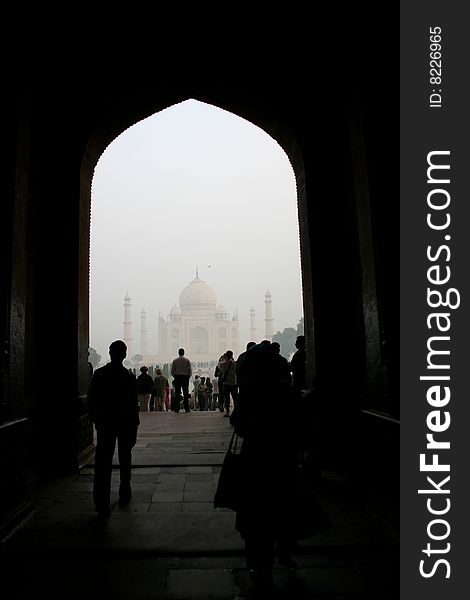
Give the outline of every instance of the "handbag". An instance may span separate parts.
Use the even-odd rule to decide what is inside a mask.
[[[244,456],[237,451],[238,435],[234,429],[228,448],[223,461],[213,502],[214,508],[227,508],[236,511],[240,508],[242,501],[244,473]]]

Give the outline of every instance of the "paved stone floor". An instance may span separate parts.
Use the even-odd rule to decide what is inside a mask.
[[[124,508],[117,504],[118,470],[113,471],[113,509],[111,517],[103,522],[96,518],[92,497],[92,463],[84,466],[79,473],[53,481],[39,490],[33,501],[35,509],[25,521],[1,546],[2,581],[11,589],[5,600],[26,599],[38,594],[55,599],[84,599],[107,598],[133,600],[231,600],[254,597],[250,579],[245,567],[243,543],[234,527],[234,513],[228,510],[215,510],[212,503],[219,470],[233,428],[219,413],[192,412],[188,413],[142,413],[138,439],[133,455],[132,501]],[[289,573],[276,566],[274,571],[275,591],[272,597],[293,600],[324,599],[345,599],[390,600],[398,598],[398,533],[389,523],[372,516],[363,507],[353,507],[339,486],[324,483],[316,492],[331,521],[331,528],[301,543],[296,557],[299,567],[295,573]]]

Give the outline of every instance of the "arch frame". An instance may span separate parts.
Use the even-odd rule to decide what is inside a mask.
[[[101,156],[108,146],[120,135],[137,123],[175,105],[188,100],[195,100],[229,112],[244,119],[263,130],[282,148],[291,165],[295,177],[297,198],[304,325],[308,351],[307,362],[307,381],[312,385],[315,372],[315,353],[313,317],[310,249],[305,169],[300,148],[291,130],[280,121],[272,112],[243,96],[231,95],[191,93],[183,95],[176,93],[159,96],[135,96],[123,103],[97,126],[88,143],[82,160],[80,178],[79,281],[79,329],[78,333],[80,366],[88,346],[89,315],[90,281],[90,251],[92,184],[95,168]],[[85,381],[85,373],[82,368],[79,373],[79,381]]]

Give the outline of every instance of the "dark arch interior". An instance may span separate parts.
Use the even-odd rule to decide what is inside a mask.
[[[127,129],[136,123],[173,105],[159,105],[142,114],[139,102],[137,105],[126,107],[124,115],[116,120],[112,127],[106,125],[103,129],[96,132],[89,144],[82,170],[82,187],[81,208],[84,216],[81,222],[80,237],[80,243],[84,250],[82,256],[89,256],[89,240],[91,205],[91,184],[95,168],[100,156],[109,144]],[[285,151],[294,170],[298,193],[299,227],[299,234],[304,247],[309,247],[308,235],[305,216],[300,219],[300,214],[306,215],[306,198],[303,183],[305,175],[302,157],[292,133],[284,126],[277,122],[273,122],[268,116],[259,114],[259,110],[252,107],[250,103],[237,105],[227,99],[227,105],[217,107],[228,110],[228,106],[238,110],[236,114],[248,120],[259,127],[264,126],[266,132],[278,142]],[[303,270],[304,288],[310,288],[309,259],[307,253],[303,251],[302,262]],[[310,355],[309,360],[309,378],[312,383],[314,375],[314,343],[309,346]],[[83,260],[80,269],[83,273],[81,280],[88,287],[89,269],[88,260]],[[313,343],[313,320],[306,318],[310,326],[309,336]],[[88,310],[84,305],[80,308],[85,311],[83,321],[88,321]],[[214,105],[209,98],[204,97],[203,101],[208,104]],[[196,98],[192,97],[177,100],[180,102]],[[90,292],[86,289],[83,293],[84,298]],[[309,297],[304,298],[309,303]]]
[[[106,146],[125,129],[151,114],[189,98],[212,104],[245,118],[266,131],[282,146],[292,164],[297,182],[305,326],[308,346],[308,385],[316,381],[328,390],[329,421],[328,436],[338,464],[360,457],[361,469],[355,475],[370,486],[396,497],[398,469],[398,188],[398,179],[393,171],[397,153],[397,119],[392,109],[388,80],[360,50],[354,69],[318,67],[315,79],[322,85],[312,85],[310,61],[300,61],[289,68],[273,66],[260,72],[257,62],[244,64],[244,69],[184,72],[169,69],[155,78],[128,75],[119,69],[111,85],[108,77],[83,80],[80,69],[42,73],[41,86],[36,85],[36,72],[24,70],[20,79],[6,80],[4,144],[7,149],[3,182],[4,202],[2,225],[2,332],[4,341],[3,400],[1,416],[2,470],[8,491],[0,500],[0,513],[7,524],[24,509],[29,490],[48,476],[76,470],[91,452],[91,427],[86,411],[89,280],[89,239],[91,183],[95,166]]]

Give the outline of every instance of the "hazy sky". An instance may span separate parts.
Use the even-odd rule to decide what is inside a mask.
[[[147,311],[148,351],[155,355],[158,349],[157,320],[159,312],[166,318],[186,285],[193,280],[198,266],[200,276],[214,291],[231,316],[238,309],[241,347],[249,340],[249,312],[252,305],[256,309],[257,333],[260,340],[264,334],[264,294],[269,289],[272,295],[274,332],[296,325],[303,313],[301,283],[298,221],[295,178],[287,156],[278,143],[262,130],[237,115],[191,99],[160,112],[126,130],[108,146],[96,166],[92,186],[91,249],[90,345],[107,360],[109,342],[123,337],[123,299],[128,291],[132,305],[134,353],[140,352],[140,316],[142,308]]]

